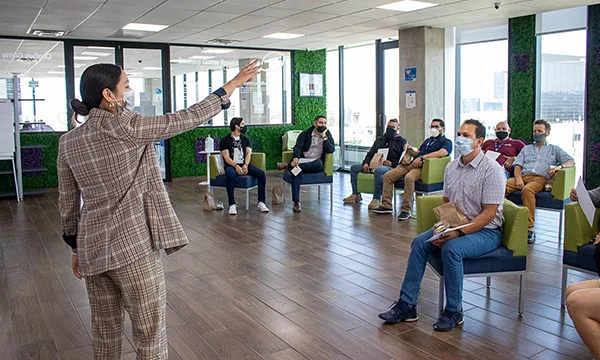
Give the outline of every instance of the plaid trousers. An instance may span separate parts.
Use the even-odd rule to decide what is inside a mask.
[[[132,321],[133,335],[138,360],[160,360],[167,359],[168,355],[166,328],[166,293],[163,266],[158,251],[125,266],[98,275],[90,276],[85,278],[88,295],[91,308],[94,356],[95,360],[117,360],[121,358],[122,344],[122,338],[124,327],[124,309],[128,312]]]

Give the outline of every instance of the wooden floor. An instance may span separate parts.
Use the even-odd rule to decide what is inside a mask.
[[[190,246],[168,258],[163,255],[168,289],[168,330],[170,359],[257,359],[280,360],[315,359],[410,359],[590,359],[591,355],[581,341],[570,318],[560,307],[561,248],[557,242],[558,213],[539,212],[537,226],[538,242],[529,249],[525,313],[523,319],[517,316],[518,277],[493,278],[491,291],[485,288],[485,278],[466,280],[464,286],[465,323],[460,329],[447,333],[433,332],[432,325],[437,314],[437,281],[429,269],[424,279],[419,304],[419,322],[385,326],[376,316],[397,299],[417,221],[399,222],[386,215],[368,215],[369,196],[359,205],[343,205],[341,199],[350,193],[349,174],[335,174],[334,202],[331,208],[327,188],[318,202],[316,188],[303,188],[303,213],[293,214],[290,204],[270,206],[271,185],[280,185],[279,174],[270,174],[268,194],[269,214],[257,213],[253,191],[250,211],[231,216],[225,211],[204,212],[201,207],[205,188],[197,186],[198,179],[186,179],[167,185],[175,209],[190,239]],[[90,332],[90,311],[83,281],[77,280],[70,271],[70,253],[62,241],[56,193],[51,193],[19,202],[0,199],[0,359],[93,359]],[[123,346],[124,359],[135,359],[129,322]],[[226,202],[225,191],[215,189],[216,199]],[[590,276],[570,275],[570,282],[585,280]],[[244,192],[237,192],[239,205],[244,203]]]

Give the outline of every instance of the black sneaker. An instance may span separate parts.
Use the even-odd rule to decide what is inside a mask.
[[[384,207],[380,205],[379,206],[371,210],[375,213],[380,214],[391,214],[393,213],[393,209]]]
[[[535,231],[528,230],[527,242],[528,244],[532,244],[535,243],[536,240]]]
[[[411,213],[409,212],[401,212],[399,216],[398,215],[398,220],[402,221],[409,220],[411,217]]]
[[[416,305],[410,304],[404,301],[401,300],[394,302],[388,311],[379,314],[378,317],[388,323],[411,322],[418,320],[417,311]]]
[[[440,317],[436,321],[434,324],[434,330],[440,331],[444,332],[452,330],[457,326],[463,323],[464,321],[463,315],[462,311],[452,312],[444,311]]]

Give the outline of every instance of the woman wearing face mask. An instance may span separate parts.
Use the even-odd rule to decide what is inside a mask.
[[[172,208],[162,180],[153,143],[189,130],[211,119],[230,104],[229,97],[236,88],[251,80],[260,71],[256,61],[242,69],[236,77],[202,101],[184,110],[160,116],[144,116],[129,110],[134,103],[127,75],[120,67],[110,64],[97,64],[86,69],[81,78],[81,100],[73,99],[71,105],[75,114],[89,117],[83,125],[68,132],[60,138],[57,165],[59,188],[59,204],[65,241],[72,249],[72,270],[79,279],[85,278],[91,308],[94,354],[95,358],[120,359],[125,308],[131,317],[138,359],[167,359],[167,343],[165,322],[166,298],[163,268],[158,251],[162,248],[169,254],[185,246],[188,240]]]

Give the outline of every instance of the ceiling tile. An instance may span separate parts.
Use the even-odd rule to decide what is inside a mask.
[[[120,22],[125,22],[126,24],[134,21],[138,18],[145,14],[150,12],[153,9],[150,7],[145,7],[135,6],[116,4],[106,4],[95,13],[90,19],[91,20],[101,21]]]
[[[216,13],[204,11],[182,22],[178,25],[186,27],[195,28],[207,28],[218,25],[233,19],[237,17],[237,15],[228,14],[220,13]]]
[[[179,9],[196,10],[200,11],[208,8],[220,2],[220,0],[168,0],[160,6],[167,9]]]
[[[334,4],[325,6],[318,9],[319,12],[333,14],[338,15],[342,15],[354,13],[363,11],[371,8],[371,6],[367,6],[365,5],[361,6],[355,5],[350,5],[343,3]]]
[[[170,26],[176,24],[194,16],[194,12],[188,10],[167,8],[160,6],[142,17],[135,21],[141,23],[153,24],[168,25]]]
[[[274,17],[281,18],[297,14],[303,11],[304,10],[293,9],[289,9],[270,7],[265,7],[267,8],[260,9],[255,11],[248,15],[251,16],[256,15]]]
[[[270,6],[277,8],[289,9],[302,10],[310,10],[318,8],[329,5],[331,4],[327,2],[310,0],[311,1],[286,0],[275,4]]]
[[[240,14],[238,15],[246,14],[259,9],[265,7],[265,5],[255,4],[243,4],[236,1],[231,0],[227,0],[216,5],[209,7],[208,11],[220,13],[235,14]]]

